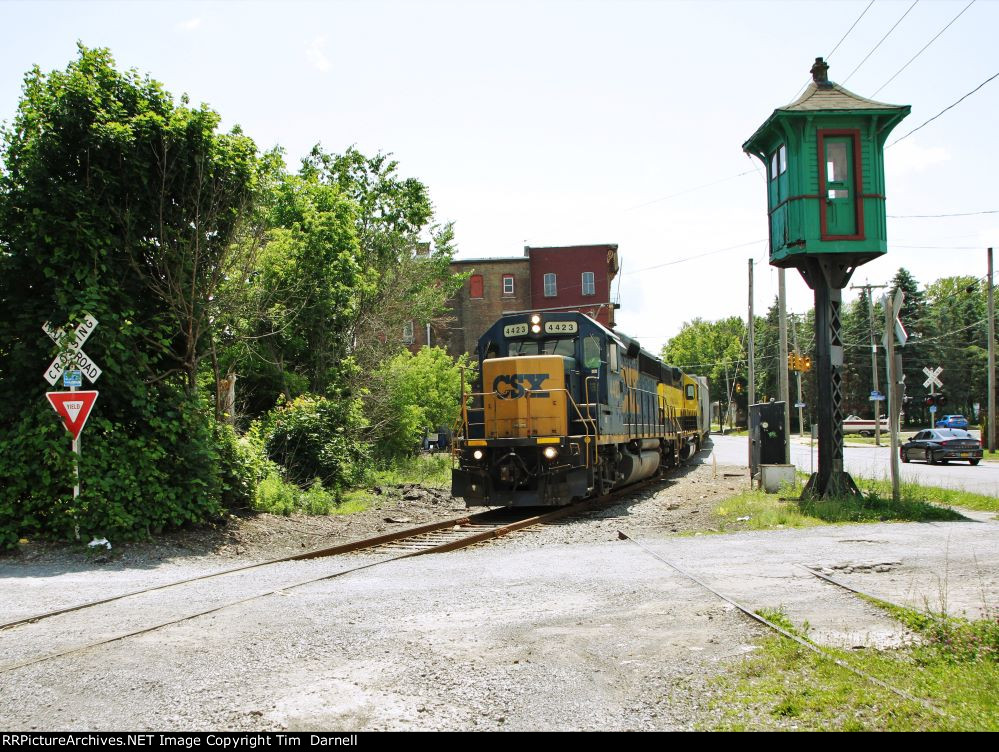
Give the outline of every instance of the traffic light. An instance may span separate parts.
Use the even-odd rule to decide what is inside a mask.
[[[805,372],[809,372],[812,367],[812,361],[811,357],[806,355],[801,360],[801,370]]]
[[[742,393],[743,389],[742,384],[737,382],[735,385],[735,389],[736,393]]]

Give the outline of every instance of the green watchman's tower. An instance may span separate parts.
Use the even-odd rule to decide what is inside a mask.
[[[819,441],[819,470],[806,485],[805,494],[822,497],[858,492],[851,478],[843,470],[843,444],[840,382],[844,354],[839,330],[842,293],[856,267],[887,252],[883,150],[887,139],[894,127],[909,114],[910,107],[880,103],[859,96],[828,80],[828,65],[818,57],[811,69],[812,81],[798,100],[775,110],[743,146],[743,150],[759,158],[766,166],[771,266],[798,269],[815,295]]]

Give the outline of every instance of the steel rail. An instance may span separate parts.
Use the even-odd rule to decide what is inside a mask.
[[[925,699],[916,697],[861,670],[840,659],[816,645],[786,630],[762,616],[752,611],[740,603],[716,590],[688,572],[651,550],[641,543],[623,532],[618,530],[619,538],[634,543],[647,553],[733,606],[745,615],[850,672],[909,701],[914,702],[933,712],[948,718],[952,716]]]
[[[393,533],[302,553],[230,568],[206,574],[128,592],[105,598],[26,617],[0,625],[0,631],[17,626],[38,621],[55,616],[105,604],[134,596],[261,567],[292,561],[326,557],[382,545],[394,541],[458,525],[469,524],[493,514],[496,509],[407,529]]]
[[[601,497],[590,499],[504,524],[489,527],[484,531],[472,533],[459,539],[419,548],[380,560],[272,589],[211,608],[147,627],[114,636],[103,640],[0,666],[0,674],[99,647],[217,612],[258,599],[407,558],[428,554],[452,551],[503,536],[527,527],[557,520],[570,515],[582,513],[614,503],[622,496],[641,490],[659,480],[659,478],[627,486]],[[267,562],[273,563],[314,558],[370,548],[376,548],[414,537],[413,530],[420,530],[424,535],[429,527],[439,531],[449,523],[434,523],[405,531],[410,535],[391,534]],[[461,519],[483,518],[509,509],[506,508],[473,515]],[[172,583],[140,592],[148,592],[183,583]],[[190,582],[216,575],[193,578],[182,582]],[[82,608],[64,609],[61,613]],[[230,571],[246,570],[252,566]],[[107,600],[118,600],[124,596]]]

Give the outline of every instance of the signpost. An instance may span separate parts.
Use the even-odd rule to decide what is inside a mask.
[[[942,383],[938,378],[943,369],[939,366],[934,369],[923,367],[922,370],[928,377],[923,383],[923,388],[929,388],[931,396],[935,395],[935,389],[943,387]],[[931,427],[935,426],[935,415],[937,411],[937,405],[932,403],[929,407]]]
[[[103,372],[81,348],[99,323],[91,314],[85,314],[83,322],[74,330],[71,342],[65,343],[67,333],[62,329],[53,329],[47,321],[41,328],[59,347],[61,351],[42,376],[53,387],[62,376],[64,386],[69,388],[70,392],[47,392],[46,397],[72,436],[72,450],[76,456],[74,498],[80,496],[79,459],[81,448],[80,436],[98,396],[98,391],[76,391],[82,384],[82,377],[86,376],[93,385]]]

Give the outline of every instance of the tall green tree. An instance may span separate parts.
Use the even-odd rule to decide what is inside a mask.
[[[194,109],[147,76],[117,70],[109,51],[83,47],[65,70],[43,74],[37,67],[26,76],[16,119],[3,133],[0,214],[0,341],[5,343],[0,364],[0,542],[35,533],[141,535],[166,526],[203,519],[219,511],[224,489],[208,418],[197,389],[198,368],[209,347],[209,330],[222,302],[217,295],[226,277],[244,267],[241,219],[253,200],[257,170],[255,145],[238,131],[219,133],[219,116],[205,106]],[[99,398],[83,438],[81,497],[74,500],[69,439],[45,400],[41,371],[55,354],[41,323],[74,325],[87,312],[100,321],[85,350],[103,369]]]
[[[317,145],[303,163],[300,175],[305,180],[338,187],[356,205],[355,225],[359,246],[360,281],[356,289],[357,301],[346,333],[351,344],[351,352],[365,375],[397,351],[401,343],[404,324],[412,321],[417,326],[443,322],[446,301],[460,288],[462,278],[451,273],[450,266],[455,250],[453,225],[436,222],[427,186],[415,178],[402,178],[398,173],[398,163],[383,153],[369,158],[351,147],[342,154],[329,154]]]

